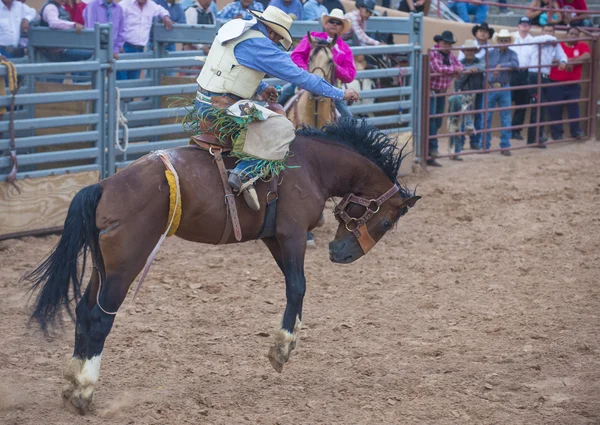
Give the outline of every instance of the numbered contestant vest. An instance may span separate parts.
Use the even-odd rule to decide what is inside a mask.
[[[205,63],[196,81],[202,89],[216,93],[230,93],[245,99],[251,99],[256,91],[265,74],[239,64],[234,54],[235,47],[241,42],[248,39],[260,37],[266,37],[259,31],[244,28],[244,32],[227,42],[223,45],[218,33],[215,38],[208,55]],[[219,33],[229,24],[234,22],[231,21],[222,28]]]

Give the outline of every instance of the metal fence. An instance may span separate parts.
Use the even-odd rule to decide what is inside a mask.
[[[73,30],[60,31],[37,27],[30,29],[28,57],[14,61],[23,84],[16,98],[14,125],[19,168],[17,179],[94,170],[98,170],[101,178],[108,177],[134,160],[154,150],[184,145],[189,140],[176,120],[185,114],[185,110],[171,106],[171,98],[193,96],[197,88],[195,79],[203,63],[198,50],[167,51],[168,44],[211,44],[221,23],[213,25],[174,25],[170,32],[157,23],[152,30],[152,48],[142,53],[120,54],[118,60],[112,59],[111,25],[96,25],[95,29],[76,34]],[[367,31],[407,36],[407,43],[369,47],[352,47],[354,54],[380,55],[385,54],[403,55],[403,66],[387,69],[371,69],[358,72],[356,78],[399,78],[401,85],[360,91],[362,98],[376,99],[376,103],[350,106],[354,114],[376,113],[367,120],[391,132],[414,132],[417,152],[419,142],[421,85],[419,76],[421,63],[422,15],[412,15],[408,18],[373,18],[368,21]],[[89,49],[93,54],[90,60],[75,62],[48,62],[46,51],[53,48]],[[8,113],[0,123],[0,179],[4,182],[10,170],[10,139],[8,135]],[[319,22],[294,22],[291,33],[295,39],[301,38],[308,31],[322,31]],[[116,80],[116,72],[135,69],[144,69],[142,78],[134,80]],[[0,107],[10,105],[11,95],[0,96]],[[268,84],[282,84],[274,79],[268,79]],[[8,72],[0,66],[0,78]],[[173,78],[172,73],[185,76]],[[70,115],[63,114],[68,107]]]

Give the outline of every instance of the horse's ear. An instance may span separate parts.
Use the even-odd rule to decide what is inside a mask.
[[[337,42],[338,37],[337,33],[333,38],[331,42],[330,43],[330,48],[334,48],[332,47],[335,46]]]
[[[418,196],[412,196],[404,201],[403,206],[406,206],[410,208],[413,208],[416,203],[422,197]]]
[[[310,31],[307,32],[307,37],[310,44],[312,45],[313,43],[313,39],[310,33]]]

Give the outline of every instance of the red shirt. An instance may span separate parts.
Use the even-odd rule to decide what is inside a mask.
[[[83,2],[79,2],[71,6],[67,2],[64,7],[70,14],[72,22],[78,23],[85,26],[83,15],[84,10],[87,4]]]
[[[565,0],[564,0],[560,3],[562,3],[561,7],[569,6],[576,10],[588,10],[587,5],[585,0],[574,0],[570,3],[569,3]]]
[[[554,81],[577,81],[581,79],[583,64],[574,65],[572,71],[565,70],[563,72],[556,67],[551,67],[549,78]],[[568,46],[564,43],[561,43],[561,46],[566,55],[570,59],[577,58],[590,51],[589,46],[584,42],[579,41],[573,46]]]
[[[464,66],[459,62],[457,58],[452,52],[448,52],[448,56],[445,65],[444,61],[445,57],[440,51],[432,51],[430,54],[430,69],[431,73],[440,73],[444,75],[431,76],[430,82],[430,86],[433,91],[437,92],[446,93],[454,78],[454,73],[458,70],[464,70]],[[439,44],[437,44],[433,47],[440,48]]]

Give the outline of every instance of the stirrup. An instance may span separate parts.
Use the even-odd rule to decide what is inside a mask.
[[[251,209],[255,211],[259,211],[260,209],[260,205],[257,193],[255,188],[253,184],[251,184],[245,188],[242,193],[247,204]]]

